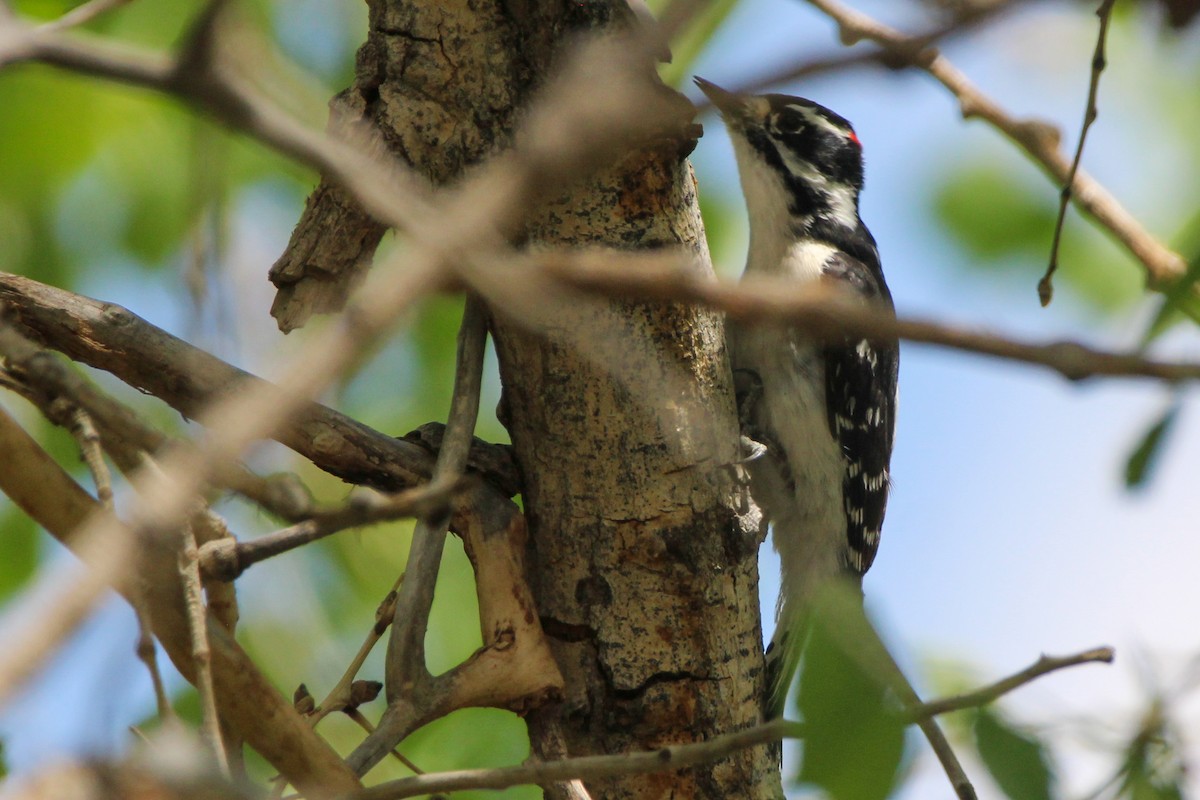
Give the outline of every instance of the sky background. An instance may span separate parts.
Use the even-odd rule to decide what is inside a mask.
[[[986,682],[1028,666],[1042,652],[1061,655],[1106,643],[1117,648],[1115,666],[1084,666],[1041,679],[1007,698],[1002,706],[1017,721],[1054,732],[1067,797],[1098,788],[1115,762],[1111,748],[1132,734],[1154,686],[1177,689],[1200,649],[1198,559],[1194,465],[1200,442],[1193,390],[1183,391],[1183,411],[1150,485],[1134,494],[1123,490],[1124,461],[1148,426],[1172,401],[1171,393],[1153,382],[1095,381],[1076,386],[1044,370],[909,344],[902,347],[898,428],[892,469],[894,482],[880,553],[864,584],[869,607],[906,664],[929,676],[929,661],[960,661]],[[980,268],[962,264],[969,257],[929,211],[940,181],[961,165],[984,162],[1011,171],[1053,200],[1056,190],[982,122],[963,123],[949,94],[926,75],[857,73],[783,87],[829,106],[853,121],[868,163],[862,215],[876,237],[899,314],[951,321],[1030,339],[1068,338],[1122,348],[1134,347],[1147,321],[1147,305],[1104,318],[1059,281],[1059,293],[1049,310],[1039,307],[1035,286],[1049,250],[1049,228],[1043,254]],[[1084,164],[1160,237],[1175,233],[1190,208],[1163,192],[1181,164],[1195,164],[1196,146],[1170,128],[1146,125],[1153,99],[1130,91],[1165,65],[1195,76],[1196,41],[1168,42],[1148,24],[1115,30],[1100,96],[1100,116],[1089,137]],[[1034,115],[1060,124],[1069,148],[1077,139],[1095,36],[1095,19],[1072,6],[1035,5],[1029,11],[941,48],[975,83],[1015,115]],[[754,2],[741,6],[697,66],[697,74],[731,87],[765,73],[763,51],[782,59],[826,51],[836,43],[831,23],[803,4]],[[736,186],[736,172],[726,135],[712,118],[694,160],[702,187],[716,181]],[[921,777],[902,795],[907,798],[949,796],[943,775],[919,741]],[[1194,763],[1200,728],[1194,691],[1177,706],[1192,737],[1188,753]],[[779,581],[773,554],[764,553],[762,595],[768,620]],[[1185,330],[1160,344],[1159,353],[1195,358],[1196,336]],[[1139,281],[1139,266],[1101,241],[1100,248]],[[859,3],[858,7],[884,20],[902,4]],[[979,768],[968,768],[986,798],[1000,796]],[[1101,236],[1072,214],[1067,224],[1098,240]],[[737,254],[721,253],[722,266],[740,265]]]
[[[1151,381],[1105,380],[1073,385],[1042,369],[905,344],[892,495],[880,554],[865,582],[868,606],[928,696],[937,692],[939,676],[962,671],[983,683],[1023,668],[1043,653],[1064,654],[1107,643],[1118,650],[1116,665],[1081,667],[1039,680],[1005,699],[1002,708],[1011,720],[1051,733],[1065,797],[1078,797],[1102,783],[1117,760],[1112,750],[1131,735],[1152,691],[1174,691],[1193,763],[1200,754],[1200,709],[1186,677],[1200,650],[1196,465],[1200,436],[1193,389],[1181,391],[1182,412],[1148,486],[1131,494],[1121,485],[1125,459],[1142,434],[1176,396]],[[1135,346],[1153,307],[1145,302],[1104,316],[1062,280],[1053,306],[1040,308],[1034,286],[1049,247],[1049,228],[1041,252],[1008,254],[979,265],[931,209],[954,174],[983,165],[1054,201],[1058,192],[1008,143],[980,122],[963,123],[948,93],[924,74],[865,70],[780,88],[821,102],[853,121],[868,160],[862,214],[877,240],[900,315],[930,317],[1035,340],[1068,338],[1120,349]],[[1169,240],[1197,205],[1197,188],[1177,177],[1196,174],[1200,151],[1179,124],[1146,124],[1169,102],[1200,104],[1176,86],[1200,64],[1197,36],[1167,37],[1149,19],[1114,29],[1100,100],[1101,116],[1089,139],[1084,164],[1154,233]],[[120,751],[129,725],[152,710],[148,683],[132,658],[133,622],[122,604],[111,600],[17,701],[0,711],[0,731],[11,767],[22,772],[64,754]],[[114,256],[77,290],[114,301],[261,374],[300,345],[275,335],[265,270],[282,249],[300,209],[296,197],[266,179],[241,192],[234,201],[225,299],[236,309],[237,336],[217,335],[217,321],[196,325],[175,269],[151,276]],[[942,49],[976,84],[1015,114],[1040,116],[1062,125],[1067,146],[1073,148],[1085,98],[1096,23],[1076,5],[1033,5],[1021,14],[946,44]],[[750,0],[740,5],[696,65],[694,72],[732,89],[796,57],[832,52],[838,46],[832,23],[803,3]],[[327,1],[303,0],[275,20],[285,46],[318,76],[336,73],[361,23],[355,13],[331,12]],[[713,249],[719,271],[734,276],[744,260],[745,225],[730,145],[717,118],[709,116],[693,161],[706,201],[730,209],[734,223]],[[1140,286],[1138,266],[1072,213],[1067,223],[1081,249],[1064,251],[1065,270],[1111,269],[1114,286]],[[242,603],[280,620],[322,613],[319,599],[274,596],[248,584]],[[918,777],[901,796],[907,800],[950,795],[923,742],[912,742]],[[1200,348],[1193,331],[1181,329],[1155,345],[1157,355],[1197,358]],[[765,620],[771,619],[778,589],[778,565],[764,548],[762,595]],[[885,20],[911,25],[910,4],[879,1],[857,6]],[[379,356],[379,362],[403,363],[419,345],[401,341]],[[1000,796],[977,765],[967,765],[984,798]],[[288,566],[261,566],[262,584],[288,579]],[[433,657],[454,661],[453,647]]]

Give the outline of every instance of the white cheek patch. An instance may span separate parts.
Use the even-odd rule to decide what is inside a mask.
[[[816,127],[831,133],[843,139],[848,139],[847,132],[828,120],[823,116],[806,107],[796,106],[792,106],[802,113],[806,120],[811,126]]]
[[[799,177],[825,197],[829,204],[829,212],[822,215],[848,228],[856,227],[858,218],[854,188],[849,186],[831,181],[811,164],[799,158],[788,148],[778,148],[788,172]]]

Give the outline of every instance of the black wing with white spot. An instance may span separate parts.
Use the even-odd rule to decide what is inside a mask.
[[[896,341],[872,341],[848,337],[844,343],[830,343],[825,351],[827,413],[830,430],[841,447],[846,459],[843,493],[848,550],[847,567],[861,576],[869,569],[877,552],[888,495],[890,478],[889,467],[893,443],[898,367],[898,345]],[[892,300],[872,248],[862,253],[875,268],[842,252],[832,255],[825,263],[823,272],[826,279],[838,281],[865,299],[891,311]]]

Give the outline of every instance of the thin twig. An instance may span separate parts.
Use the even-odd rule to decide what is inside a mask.
[[[388,695],[390,701],[405,680],[426,671],[424,642],[445,535],[448,514],[444,512],[432,519],[419,521],[414,532],[405,579],[398,595],[387,660]],[[434,471],[434,482],[456,481],[464,470],[478,415],[486,337],[486,314],[481,300],[472,296],[467,299],[460,330],[453,392],[446,430]]]
[[[1055,657],[1043,655],[1032,665],[1012,675],[987,686],[974,691],[925,703],[910,710],[910,718],[938,715],[958,710],[983,706],[1012,691],[1050,672],[1087,663],[1112,663],[1116,654],[1112,647],[1097,647],[1069,656]]]
[[[166,692],[158,665],[154,638],[143,600],[132,603],[138,626],[138,640],[136,646],[136,655],[146,668],[150,676],[155,697],[157,712],[160,720],[165,722],[175,720],[175,715]]]
[[[1070,341],[1034,343],[922,319],[898,318],[844,298],[826,287],[806,287],[784,278],[758,276],[738,282],[712,279],[697,273],[686,255],[631,256],[610,252],[585,254],[553,253],[530,257],[528,264],[577,290],[648,300],[698,303],[724,311],[733,318],[763,322],[785,322],[817,337],[842,337],[848,333],[876,339],[897,338],[1046,367],[1073,381],[1102,376],[1147,378],[1170,382],[1200,380],[1200,363],[1155,361],[1136,354],[1106,351]]]
[[[192,644],[192,656],[196,672],[195,684],[200,698],[202,715],[201,730],[212,751],[218,765],[224,775],[229,776],[229,766],[221,733],[213,683],[212,662],[199,566],[198,550],[190,525],[178,533],[183,540],[178,553],[178,567],[188,618]]]
[[[1062,186],[1059,207],[1055,224],[1048,266],[1038,285],[1039,299],[1043,307],[1048,306],[1053,296],[1053,277],[1058,267],[1058,256],[1068,206],[1072,196],[1072,189],[1081,160],[1087,135],[1098,114],[1097,97],[1101,75],[1106,66],[1105,52],[1107,35],[1115,0],[1103,0],[1096,13],[1099,19],[1099,31],[1091,65],[1091,77],[1082,125],[1075,153],[1067,177]]]
[[[421,685],[430,678],[425,661],[425,639],[438,571],[444,546],[448,517],[445,513],[420,521],[415,528],[403,582],[398,595],[389,642],[385,671],[388,706],[378,728],[355,751],[363,767],[369,767],[398,745],[403,732],[395,727],[393,704],[422,689]],[[459,333],[453,393],[445,431],[434,472],[434,482],[456,479],[465,467],[478,415],[487,329],[485,308],[478,297],[468,296]]]
[[[850,45],[865,39],[873,41],[892,52],[903,63],[908,63],[927,72],[951,92],[958,101],[963,119],[976,117],[983,119],[1019,146],[1060,185],[1065,184],[1070,173],[1070,165],[1060,150],[1060,134],[1054,126],[1038,120],[1017,120],[982,92],[943,55],[927,49],[914,51],[922,56],[912,62],[913,42],[904,34],[834,0],[807,0],[837,23],[843,43]],[[1118,239],[1145,268],[1152,288],[1161,289],[1175,282],[1186,273],[1186,261],[1178,254],[1158,241],[1101,185],[1085,171],[1078,170],[1071,183],[1075,203]]]
[[[932,714],[916,714],[914,720],[929,744],[953,788],[959,800],[976,800],[977,794],[948,740]],[[921,707],[921,699],[902,669],[888,650],[884,647],[884,652],[892,679],[886,682],[900,697],[901,701],[911,708]],[[872,628],[874,635],[879,636]]]
[[[374,732],[375,728],[365,716],[355,708],[348,708],[343,710],[345,714],[365,731],[369,734]],[[389,754],[416,775],[423,775],[427,773],[397,749],[393,748]]]
[[[985,22],[1026,2],[1026,0],[1010,0],[972,7],[966,11],[954,14],[948,21],[923,32],[906,36],[902,56],[900,48],[883,46],[877,43],[870,49],[847,52],[844,48],[822,56],[805,58],[784,65],[739,85],[737,93],[756,94],[796,80],[845,70],[855,67],[880,64],[890,68],[900,68],[916,64],[923,60],[931,60],[937,55],[932,46],[961,34],[968,33]],[[712,105],[706,98],[698,104],[699,109],[706,110]]]
[[[403,573],[397,580],[376,611],[374,624],[357,653],[335,686],[308,717],[310,723],[314,728],[328,714],[347,708],[351,700],[352,685],[368,655],[390,626],[394,618],[397,604],[398,590],[404,580]]]
[[[921,698],[866,614],[860,592],[846,585],[834,583],[822,587],[817,609],[822,630],[833,639],[833,643],[882,689],[887,689],[895,694],[904,709],[921,708]],[[977,800],[977,793],[935,718],[931,715],[918,715],[912,717],[929,743],[959,800]]]
[[[716,761],[744,748],[770,743],[786,738],[802,738],[807,734],[804,724],[780,719],[728,734],[719,735],[703,742],[676,745],[652,751],[601,756],[591,756],[525,764],[521,766],[435,773],[385,782],[354,794],[354,800],[391,800],[431,793],[475,789],[499,789],[526,784],[544,785],[576,779],[585,780],[671,770]],[[1052,671],[1086,663],[1112,661],[1111,648],[1097,648],[1072,656],[1056,658],[1043,656],[1034,665],[988,687],[963,695],[935,700],[909,708],[904,717],[910,722],[965,708],[984,705]]]
[[[357,494],[343,507],[315,512],[309,519],[284,529],[248,541],[220,540],[203,545],[200,552],[201,568],[205,576],[224,581],[232,581],[254,564],[346,529],[439,512],[444,513],[454,492],[463,486],[464,479],[450,482],[432,483],[389,496],[384,496],[371,492]]]
[[[70,430],[76,439],[84,461],[93,478],[98,500],[103,507],[111,510],[113,506],[113,494],[111,474],[104,459],[101,447],[101,438],[89,414],[81,408],[73,407],[66,415],[71,421]]]
[[[354,800],[392,800],[426,794],[474,789],[499,789],[526,784],[545,786],[577,779],[586,780],[675,770],[718,760],[742,749],[768,744],[784,738],[799,738],[805,734],[802,723],[775,720],[770,722],[700,742],[669,746],[650,751],[600,756],[588,756],[552,761],[526,763],[521,766],[433,773],[385,782],[353,794]]]

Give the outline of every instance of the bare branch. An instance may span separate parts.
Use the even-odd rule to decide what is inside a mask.
[[[122,472],[131,474],[141,467],[143,456],[158,453],[169,445],[182,446],[145,423],[137,413],[100,390],[96,385],[23,337],[7,320],[0,319],[0,353],[4,363],[0,370],[0,384],[15,391],[39,408],[50,421],[67,429],[74,423],[70,413],[74,408],[85,412],[99,430],[99,444],[112,458]],[[218,484],[251,500],[282,519],[300,519],[311,513],[312,500],[305,487],[293,475],[257,476],[238,463],[223,470],[217,477]]]
[[[103,457],[100,436],[89,414],[81,408],[74,407],[67,410],[66,414],[70,420],[69,429],[78,442],[83,460],[92,476],[96,489],[98,499],[102,506],[111,510],[113,503],[113,494],[111,476]]]
[[[768,744],[784,738],[798,738],[804,735],[803,724],[782,720],[773,721],[701,742],[669,746],[650,751],[613,755],[580,757],[556,761],[532,762],[521,766],[436,773],[384,782],[352,795],[355,800],[393,800],[420,795],[472,789],[500,789],[523,784],[547,785],[578,779],[585,780],[674,770],[718,760],[742,749]]]
[[[979,707],[990,703],[1002,696],[1050,672],[1087,663],[1112,663],[1116,654],[1111,647],[1097,647],[1070,656],[1056,657],[1043,655],[1032,665],[1021,671],[987,686],[971,692],[924,703],[909,710],[909,718],[914,719],[938,715],[967,708]]]
[[[1049,261],[1046,272],[1038,284],[1039,300],[1044,308],[1050,303],[1053,293],[1053,278],[1058,266],[1058,254],[1068,206],[1072,196],[1072,190],[1081,160],[1087,135],[1098,114],[1097,97],[1101,74],[1106,66],[1105,49],[1108,29],[1115,0],[1103,0],[1096,13],[1099,18],[1099,30],[1091,67],[1091,76],[1083,121],[1075,153],[1066,179],[1060,193],[1060,202],[1054,230]]]
[[[721,759],[739,750],[789,738],[803,738],[807,732],[803,723],[775,720],[737,732],[718,736],[703,742],[677,745],[645,752],[563,759],[511,767],[435,773],[385,782],[352,795],[355,800],[391,800],[425,794],[473,789],[499,789],[526,784],[544,785],[576,779],[585,780],[649,772],[668,771]],[[975,692],[937,700],[911,707],[904,715],[910,722],[965,708],[982,706],[1052,671],[1086,663],[1112,661],[1112,648],[1097,648],[1067,657],[1041,657],[1034,665],[1010,677]]]
[[[419,522],[414,530],[404,581],[400,588],[395,607],[385,669],[388,707],[379,726],[356,750],[351,762],[360,773],[376,763],[388,752],[394,749],[408,732],[405,725],[396,725],[396,719],[404,715],[394,707],[426,691],[431,678],[426,666],[424,642],[444,545],[448,515],[444,512]],[[460,476],[465,466],[478,415],[484,353],[487,335],[486,314],[481,301],[475,297],[468,297],[459,333],[453,394],[445,433],[434,471],[434,481],[454,481]]]
[[[165,689],[157,662],[157,654],[148,616],[141,600],[133,601],[131,596],[131,604],[136,616],[138,627],[138,639],[135,652],[139,660],[144,664],[150,677],[156,702],[156,709],[161,723],[170,722],[176,718]]]
[[[221,714],[245,736],[248,743],[312,797],[326,797],[356,788],[359,783],[338,757],[280,695],[216,618],[209,628],[214,681]],[[0,447],[7,457],[0,460],[0,489],[45,529],[88,565],[84,577],[120,574],[108,564],[118,559],[126,569],[138,562],[122,547],[93,547],[88,538],[98,535],[85,529],[85,522],[104,510],[0,410]],[[140,541],[147,612],[153,629],[179,671],[189,680],[196,680],[188,625],[174,561],[175,551],[162,547],[163,540],[151,537]],[[21,652],[12,649],[0,654],[0,694],[10,688],[6,667],[20,662]],[[132,603],[140,597],[123,581],[115,587]],[[5,641],[28,641],[22,637],[5,635]],[[132,545],[134,533],[125,529],[124,535]],[[14,619],[32,619],[15,611]],[[70,581],[83,583],[73,575]]]
[[[109,372],[134,387],[162,399],[186,417],[197,419],[208,404],[240,387],[263,385],[261,380],[152,325],[121,306],[88,298],[16,275],[0,272],[0,301],[8,306],[12,318],[45,344],[75,360]],[[433,457],[424,447],[384,435],[336,411],[315,403],[306,404],[289,424],[276,433],[276,439],[326,471],[352,484],[372,486],[386,491],[407,488],[427,481],[432,472]]]
[[[222,540],[203,545],[200,552],[201,568],[205,575],[223,581],[232,581],[254,564],[346,529],[409,517],[445,513],[453,493],[464,485],[461,480],[452,482],[436,482],[388,496],[366,493],[355,494],[345,507],[315,512],[309,519],[290,527],[249,541]]]
[[[807,0],[837,23],[843,43],[850,45],[865,39],[873,41],[890,51],[898,59],[924,70],[941,83],[957,98],[964,119],[977,117],[986,121],[1019,146],[1060,185],[1067,184],[1072,168],[1060,150],[1061,136],[1055,127],[1043,121],[1016,119],[983,93],[943,55],[930,50],[916,51],[922,56],[913,62],[913,41],[902,33],[836,0]],[[1151,287],[1160,289],[1180,279],[1186,273],[1186,262],[1182,257],[1159,242],[1102,186],[1084,171],[1077,171],[1069,184],[1076,204],[1118,239],[1145,268]]]
[[[308,719],[314,727],[328,714],[348,708],[351,703],[352,685],[368,655],[392,623],[395,614],[398,592],[405,575],[401,575],[376,610],[374,624],[357,653],[335,686],[312,712]]]
[[[796,80],[867,65],[878,64],[894,69],[909,66],[933,59],[936,55],[933,45],[969,31],[1000,14],[1011,10],[1026,0],[1001,0],[994,3],[975,5],[952,15],[948,21],[922,33],[906,35],[902,56],[898,49],[876,44],[870,49],[847,52],[844,48],[825,55],[792,62],[743,84],[738,93],[754,94]],[[710,109],[711,103],[705,99],[697,106],[702,110]]]
[[[608,252],[574,254],[551,253],[529,258],[525,263],[575,289],[608,295],[675,302],[692,302],[719,309],[737,319],[784,322],[817,337],[830,338],[854,335],[878,339],[897,338],[1050,368],[1073,382],[1094,377],[1139,377],[1171,382],[1200,380],[1200,363],[1156,361],[1136,354],[1104,351],[1071,341],[1033,343],[921,319],[897,318],[849,300],[824,287],[798,287],[794,281],[763,276],[736,282],[709,279],[693,270],[687,257],[674,254],[647,257]]]
[[[219,723],[212,671],[212,663],[199,567],[199,557],[195,539],[190,526],[178,532],[181,542],[177,557],[177,566],[182,587],[191,641],[191,654],[196,674],[195,684],[200,698],[202,717],[201,728],[202,734],[212,751],[222,774],[229,776],[229,765]]]
[[[419,523],[413,535],[405,581],[400,589],[394,617],[387,661],[388,695],[390,701],[399,693],[402,683],[414,680],[416,675],[426,673],[424,641],[443,547],[448,514],[444,512]],[[434,481],[456,481],[464,470],[478,415],[484,354],[487,335],[486,314],[481,301],[475,297],[468,297],[459,334],[453,394],[445,434],[434,471]]]

